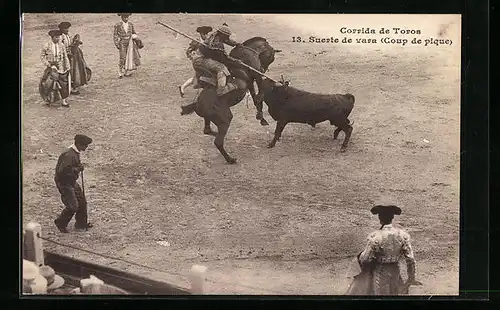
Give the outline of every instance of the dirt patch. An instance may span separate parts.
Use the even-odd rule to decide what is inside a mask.
[[[223,18],[234,30],[239,40],[254,36],[264,36],[277,48],[284,50],[271,67],[270,75],[278,77],[282,73],[301,89],[326,93],[353,93],[357,100],[351,118],[355,122],[351,143],[345,154],[339,152],[341,142],[332,140],[333,128],[325,122],[314,128],[304,125],[289,125],[274,150],[266,149],[276,123],[264,128],[256,121],[254,105],[241,103],[233,108],[234,119],[226,140],[227,150],[240,161],[238,165],[228,166],[213,145],[213,139],[202,134],[203,121],[196,116],[180,116],[180,105],[189,102],[197,93],[191,89],[185,99],[179,99],[177,87],[192,74],[190,65],[183,55],[189,41],[175,38],[169,31],[154,23],[158,19],[191,33],[200,24],[217,25],[222,19],[216,15],[158,15],[134,14],[131,18],[146,47],[141,52],[143,65],[132,78],[117,80],[118,53],[111,40],[112,26],[118,19],[112,14],[25,16],[23,51],[23,222],[36,221],[43,225],[44,233],[55,240],[150,265],[170,273],[186,275],[192,264],[201,263],[209,267],[211,293],[260,294],[342,294],[347,288],[346,269],[355,255],[364,248],[366,235],[378,226],[377,219],[369,214],[370,205],[380,192],[389,192],[400,200],[404,213],[397,221],[410,230],[416,255],[419,280],[426,284],[411,293],[432,294],[458,294],[459,180],[459,60],[455,64],[439,53],[418,53],[410,49],[396,54],[388,50],[355,52],[349,49],[293,44],[283,33],[298,33],[296,27],[269,17],[228,15]],[[43,71],[39,58],[40,45],[48,38],[44,27],[65,19],[73,21],[72,34],[81,34],[85,58],[93,71],[92,81],[79,96],[70,96],[71,109],[48,108],[41,105],[36,85]],[[75,133],[86,133],[95,140],[82,159],[89,165],[85,172],[85,185],[95,229],[87,233],[58,235],[51,222],[61,206],[52,178],[58,154],[70,143]],[[56,251],[143,273],[152,272],[118,262],[112,262],[45,243]],[[159,240],[169,241],[169,247],[158,245]],[[156,273],[160,277],[185,279]]]

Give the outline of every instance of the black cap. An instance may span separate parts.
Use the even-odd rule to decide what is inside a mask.
[[[62,22],[58,25],[59,29],[67,29],[71,27],[71,23],[69,22]]]
[[[371,209],[371,213],[374,214],[385,214],[400,215],[401,213],[401,209],[398,207],[394,205],[376,205]]]
[[[205,34],[210,32],[214,29],[210,26],[201,26],[197,28],[196,31],[201,34]]]
[[[62,32],[59,30],[50,30],[48,33],[49,36],[53,37],[62,35]]]
[[[89,137],[85,135],[78,134],[74,136],[75,144],[84,145],[88,145],[92,143],[92,139]]]

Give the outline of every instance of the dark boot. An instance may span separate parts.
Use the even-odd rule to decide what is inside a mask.
[[[65,233],[69,232],[67,230],[67,226],[70,221],[75,213],[75,212],[70,209],[66,208],[64,208],[60,215],[54,222],[56,226],[61,232]]]
[[[85,231],[93,227],[93,224],[89,223],[87,223],[82,225],[78,224],[75,224],[75,229],[81,230],[85,230]]]
[[[55,221],[54,219],[54,222],[56,226],[61,233],[69,233],[69,232],[65,226],[62,226],[58,220],[57,218]]]

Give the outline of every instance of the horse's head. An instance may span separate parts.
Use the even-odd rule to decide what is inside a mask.
[[[272,47],[273,46],[267,45],[267,48],[262,51],[259,56],[262,68],[266,71],[263,72],[266,72],[271,64],[274,62],[275,58],[275,54],[281,52],[281,50],[277,50]]]
[[[246,40],[243,45],[251,48],[258,53],[262,68],[264,69],[264,72],[268,70],[269,66],[274,62],[275,58],[275,54],[283,51],[279,50],[276,50],[269,44],[265,38],[261,37],[253,37],[253,38]]]

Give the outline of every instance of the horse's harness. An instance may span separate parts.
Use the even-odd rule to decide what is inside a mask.
[[[258,51],[250,47],[243,45],[239,45],[242,47],[253,52],[254,53],[258,55],[259,53]]]

